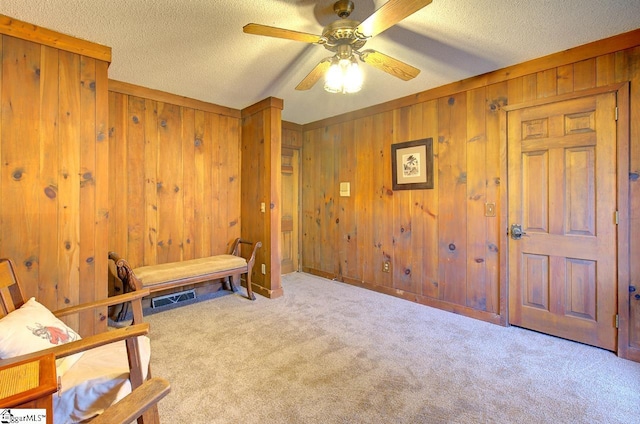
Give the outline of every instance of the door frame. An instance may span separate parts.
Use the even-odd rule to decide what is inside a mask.
[[[510,111],[585,97],[595,96],[600,94],[615,93],[617,98],[617,135],[616,139],[617,159],[617,180],[616,207],[618,212],[617,239],[617,270],[618,324],[617,353],[619,357],[627,358],[629,354],[629,319],[630,297],[628,288],[630,283],[629,216],[629,170],[630,162],[629,153],[630,139],[629,82],[625,82],[530,101],[502,107],[500,111],[500,155],[501,159],[500,177],[502,189],[500,196],[501,208],[499,215],[500,226],[503,231],[500,236],[500,261],[503,265],[500,269],[500,322],[504,325],[509,325],[508,306],[508,291],[509,283],[508,279],[510,238],[508,236],[508,218],[509,214],[508,193],[508,134],[507,129],[508,115]]]
[[[283,156],[284,149],[295,151],[297,154],[296,162],[298,171],[297,176],[297,193],[296,191],[297,215],[293,218],[296,222],[298,231],[296,235],[297,249],[297,259],[294,265],[294,272],[300,272],[301,268],[301,258],[302,234],[301,228],[302,223],[301,216],[301,193],[302,187],[301,185],[302,181],[301,177],[302,177],[301,167],[302,163],[301,156],[302,158],[302,148],[297,146],[287,145],[282,145],[280,155]],[[280,260],[282,260],[281,256]]]

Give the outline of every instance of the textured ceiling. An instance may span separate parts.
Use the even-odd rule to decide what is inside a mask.
[[[640,0],[437,0],[386,31],[368,41],[365,48],[371,48],[422,69],[417,78],[406,82],[362,63],[365,80],[361,93],[347,95],[325,93],[321,81],[308,91],[295,91],[295,87],[319,61],[332,54],[321,46],[242,33],[242,26],[251,22],[320,35],[323,27],[337,18],[332,11],[333,0],[0,0],[0,13],[43,27],[112,47],[112,63],[109,69],[109,78],[241,110],[269,96],[284,99],[283,120],[304,124],[384,102],[635,29],[640,28]],[[362,21],[387,1],[383,0],[354,0],[355,10],[349,19]]]

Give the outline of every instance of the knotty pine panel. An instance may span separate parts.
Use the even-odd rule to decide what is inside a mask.
[[[417,293],[416,275],[412,272],[413,255],[421,253],[414,251],[412,243],[413,238],[411,208],[413,190],[396,190],[393,194],[393,215],[392,219],[393,225],[392,235],[393,239],[393,249],[391,274],[393,279],[393,288],[402,292]],[[393,111],[393,144],[411,140],[411,134],[410,107],[406,107]],[[390,157],[391,146],[387,146]]]
[[[487,157],[486,112],[487,104],[486,87],[466,91],[467,99],[467,126],[466,130],[467,150],[466,218],[467,224],[467,241],[466,274],[473,277],[473,281],[467,279],[467,290],[466,306],[479,310],[487,311],[488,286],[486,271],[486,259],[487,221],[492,218],[485,217],[485,205],[487,201]]]
[[[13,259],[27,296],[34,296],[47,307],[55,309],[107,297],[107,249],[108,183],[106,128],[108,110],[107,89],[107,63],[71,52],[2,34],[0,41],[2,47],[0,83],[0,155],[2,162],[0,177],[0,191],[3,200],[0,205],[0,256]],[[94,315],[66,318],[67,322],[86,336],[106,326],[105,311],[99,311]]]
[[[109,222],[109,248],[128,260],[133,267],[191,259],[227,252],[231,242],[240,235],[239,199],[240,195],[240,142],[239,137],[240,119],[197,109],[182,104],[180,98],[165,94],[162,100],[175,100],[174,104],[110,90],[109,95],[109,138],[111,147],[109,153],[111,218]],[[136,94],[145,94],[145,89],[137,86]]]
[[[553,55],[500,71],[367,109],[303,126],[302,170],[303,244],[302,266],[304,270],[331,277],[340,277],[335,271],[339,259],[321,255],[322,243],[334,241],[333,251],[341,252],[344,233],[332,223],[325,227],[319,219],[335,213],[348,217],[349,211],[338,208],[351,206],[359,242],[349,248],[357,250],[358,265],[355,269],[356,275],[342,275],[343,281],[496,323],[506,323],[506,317],[499,315],[505,310],[504,281],[500,281],[501,269],[501,243],[505,205],[501,204],[505,182],[501,180],[501,164],[505,159],[500,140],[499,114],[501,107],[630,80],[630,117],[629,258],[640,257],[640,93],[640,46],[617,51],[612,43],[606,40],[571,52],[574,62],[566,61],[566,54]],[[410,192],[408,202],[406,195],[392,192],[389,153],[390,143],[434,136],[435,189]],[[337,165],[354,155],[347,149],[355,149],[354,203],[341,202],[331,208],[324,193],[331,180],[332,167],[324,163],[328,158],[325,134],[341,139],[333,154]],[[640,358],[640,295],[640,261],[630,261],[630,285],[637,290],[630,295],[629,330],[629,357]],[[411,274],[418,277],[418,285],[411,288],[416,293],[398,292],[395,287],[406,287],[406,273],[382,273],[383,260],[393,260],[394,268],[403,266],[403,259],[396,259],[397,251],[407,252],[406,248],[397,244],[398,227],[411,223],[410,240]],[[485,202],[496,204],[496,217],[484,217]],[[353,140],[349,140],[343,123],[354,122]],[[634,39],[640,45],[637,32],[624,38],[628,46]],[[332,185],[338,189],[340,180],[335,179]],[[449,250],[453,238],[456,250]],[[590,51],[602,53],[590,57]],[[423,109],[422,118],[415,110]],[[407,219],[405,206],[411,210]],[[419,99],[434,99],[424,103]]]
[[[366,117],[355,120],[354,131],[354,143],[355,159],[351,192],[354,199],[355,214],[357,237],[355,245],[350,246],[355,251],[356,261],[355,275],[349,275],[350,278],[359,279],[366,281],[373,281],[373,272],[376,262],[373,257],[374,249],[368,248],[374,244],[373,235],[373,228],[375,224],[373,218],[373,201],[376,191],[373,186],[374,168],[372,164],[374,155],[373,146],[373,117]]]
[[[242,190],[241,197],[242,235],[250,241],[262,241],[262,248],[256,253],[256,265],[253,269],[252,282],[256,291],[264,296],[272,298],[283,295],[281,280],[281,174],[282,126],[281,113],[283,104],[281,99],[268,98],[241,111],[242,118],[241,137],[242,150],[241,165],[241,175],[242,185],[247,188]],[[265,273],[260,269],[264,263]],[[261,211],[261,203],[265,205]]]

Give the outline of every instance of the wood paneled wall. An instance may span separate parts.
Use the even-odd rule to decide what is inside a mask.
[[[107,297],[108,178],[108,153],[107,126],[108,118],[107,71],[112,51],[107,47],[96,45],[5,17],[0,15],[0,34],[9,33],[15,36],[0,35],[0,257],[9,257],[16,263],[19,277],[28,297],[34,296],[51,310]],[[67,320],[84,335],[91,334],[99,327],[106,327],[106,310],[95,315]]]
[[[280,197],[281,187],[281,161],[282,127],[281,113],[283,106],[282,99],[268,98],[256,104],[242,110],[242,179],[243,183],[242,198],[242,231],[243,237],[254,242],[261,241],[263,246],[257,253],[256,260],[252,275],[253,289],[262,295],[271,298],[281,297],[283,293],[281,282],[281,201]],[[261,269],[263,263],[265,267],[264,275]]]
[[[201,102],[116,81],[109,80],[109,153],[111,218],[109,222],[109,248],[128,260],[133,267],[198,258],[216,254],[227,253],[233,240],[241,235],[240,204],[240,111]]]
[[[631,80],[630,176],[629,197],[630,258],[640,258],[640,65],[640,30],[629,33],[401,99],[382,105],[303,126],[302,197],[302,264],[304,270],[495,323],[506,323],[501,306],[505,293],[501,292],[500,269],[506,265],[500,261],[502,230],[500,224],[502,186],[500,176],[502,157],[500,139],[499,110],[504,106]],[[435,188],[431,190],[395,191],[391,189],[390,144],[432,136],[434,142]],[[629,282],[632,291],[629,309],[629,356],[640,360],[640,295],[640,261],[631,260],[630,282],[622,280],[622,291]],[[339,197],[339,183],[351,181],[351,197]],[[497,217],[485,217],[485,203],[496,203]],[[391,261],[391,273],[382,272],[384,261]]]

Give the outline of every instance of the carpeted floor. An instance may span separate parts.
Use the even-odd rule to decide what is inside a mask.
[[[235,293],[147,315],[151,328],[153,375],[168,379],[173,391],[158,404],[162,423],[609,423],[640,423],[640,364],[620,359],[611,352],[514,327],[501,327],[300,272],[283,276],[284,297],[271,300],[259,296],[254,303]]]

